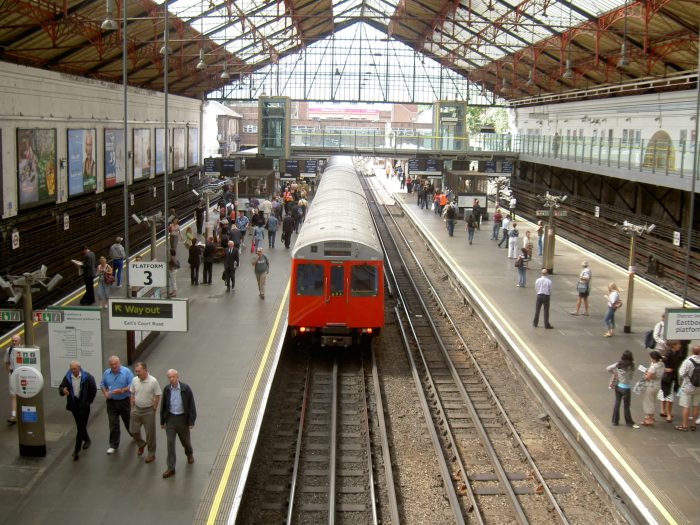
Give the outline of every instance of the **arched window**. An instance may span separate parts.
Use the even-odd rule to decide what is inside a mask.
[[[648,142],[644,155],[643,168],[653,168],[659,170],[675,170],[675,150],[671,139],[668,133],[664,131],[657,131]]]

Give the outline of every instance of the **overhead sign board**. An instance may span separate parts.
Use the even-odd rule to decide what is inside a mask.
[[[131,286],[142,286],[165,287],[167,283],[167,263],[158,261],[133,261],[129,263],[129,278]]]
[[[0,321],[5,322],[21,322],[23,319],[23,311],[16,309],[0,309]]]
[[[221,171],[221,158],[205,158],[203,162],[204,167],[204,171],[207,175],[212,176],[218,176]]]
[[[551,214],[555,217],[567,217],[569,213],[565,210],[554,210],[553,214]],[[536,210],[536,216],[541,217],[549,217],[550,215],[550,211],[548,210]]]
[[[187,299],[177,300],[155,300],[151,301],[135,299],[109,299],[109,329],[114,330],[143,330],[173,332],[188,332],[188,303]]]
[[[675,309],[671,308],[667,308],[665,312],[666,320],[664,324],[665,331],[664,340],[687,340],[700,339],[700,309],[696,308],[681,308]]]
[[[54,323],[62,323],[64,319],[63,312],[59,310],[34,310],[32,313],[33,321],[37,322]]]

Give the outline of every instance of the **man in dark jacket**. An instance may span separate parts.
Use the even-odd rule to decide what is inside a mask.
[[[92,375],[82,369],[78,361],[71,361],[69,370],[63,379],[59,387],[59,394],[66,397],[66,409],[72,412],[77,428],[77,432],[73,457],[76,462],[79,458],[79,453],[81,449],[86,449],[90,447],[91,441],[87,431],[87,426],[90,413],[90,406],[93,402],[95,398],[97,390],[95,379]]]
[[[162,402],[160,408],[160,416],[161,428],[166,429],[167,443],[167,469],[162,473],[162,478],[169,478],[175,474],[176,457],[175,440],[177,434],[185,450],[188,464],[194,464],[193,450],[190,437],[190,431],[194,426],[196,418],[196,409],[192,390],[188,385],[180,381],[177,370],[171,369],[166,373],[169,384],[163,389]]]
[[[282,225],[283,236],[283,240],[285,245],[285,248],[289,249],[291,241],[291,236],[295,226],[295,221],[289,214],[284,217]]]
[[[233,241],[229,241],[224,253],[224,278],[226,285],[227,292],[231,290],[231,288],[235,288],[235,273],[236,269],[239,265],[239,255],[238,250],[235,246]]]
[[[216,247],[211,236],[207,240],[203,253],[203,284],[212,284],[212,274],[214,258],[216,253]]]
[[[83,249],[83,258],[81,266],[82,273],[85,286],[85,295],[80,299],[80,304],[85,305],[91,305],[95,303],[94,282],[96,267],[96,258],[94,253],[86,246]]]

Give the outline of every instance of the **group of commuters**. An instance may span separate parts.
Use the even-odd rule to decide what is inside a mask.
[[[83,257],[81,261],[76,260],[72,261],[77,264],[82,275],[86,291],[80,301],[80,305],[93,305],[96,301],[103,309],[107,308],[111,286],[121,287],[123,264],[126,256],[121,237],[116,237],[115,242],[110,246],[109,253],[111,266],[104,255],[97,259],[95,254],[85,245],[82,251]],[[97,286],[95,289],[95,278],[97,278]]]

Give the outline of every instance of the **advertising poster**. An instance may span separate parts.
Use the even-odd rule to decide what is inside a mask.
[[[57,134],[56,129],[17,129],[17,152],[19,203],[19,209],[26,208],[56,201],[56,140]]]
[[[63,313],[63,322],[57,323],[47,323],[49,338],[49,346],[51,381],[51,387],[57,388],[69,368],[69,364],[73,360],[79,361],[82,368],[99,378],[103,369],[102,354],[102,339],[101,310],[97,308],[68,308],[59,308]]]
[[[198,153],[199,137],[198,128],[194,128],[190,127],[188,130],[188,166],[194,166],[198,164]]]
[[[133,129],[133,179],[136,180],[150,177],[151,173],[151,136],[150,129]]]
[[[123,183],[125,179],[124,172],[124,129],[105,129],[104,133],[105,137],[105,168],[104,172],[105,182],[105,189],[111,188]]]
[[[95,191],[96,187],[96,129],[70,129],[67,131],[68,153],[68,191],[69,197],[91,192]]]
[[[155,128],[155,174],[159,175],[163,174],[165,170],[164,161],[166,157],[165,152],[165,132],[164,128]]]
[[[173,171],[185,169],[185,128],[173,128]]]

